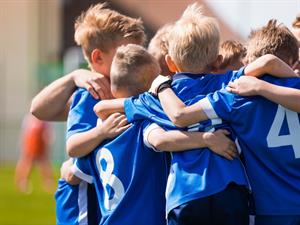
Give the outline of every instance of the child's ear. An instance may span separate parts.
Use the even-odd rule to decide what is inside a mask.
[[[222,55],[218,55],[216,60],[212,63],[212,68],[210,68],[214,71],[220,70],[219,69],[221,65],[223,60],[223,56]]]
[[[103,60],[103,52],[99,49],[94,49],[91,54],[91,63],[94,64],[102,64]]]
[[[165,60],[168,67],[170,71],[174,73],[179,72],[179,71],[173,60],[170,56],[170,55],[167,54],[165,57]]]

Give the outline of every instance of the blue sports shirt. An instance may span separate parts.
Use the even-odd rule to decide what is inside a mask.
[[[167,213],[178,206],[193,200],[215,194],[225,189],[230,182],[242,185],[248,186],[248,182],[245,173],[243,165],[239,159],[235,159],[231,161],[224,158],[214,153],[207,148],[200,149],[182,152],[176,152],[172,153],[172,163],[166,192],[167,202]],[[239,72],[231,72],[221,75],[203,74],[195,75],[184,73],[180,73],[173,76],[172,88],[178,97],[188,105],[192,104],[200,99],[204,98],[207,94],[220,89],[233,79],[243,74],[243,68]],[[150,120],[162,127],[166,129],[175,129],[175,127],[168,119],[163,111],[157,98],[148,93],[145,93],[137,97],[130,98],[125,100],[125,110],[127,118],[130,122],[135,120],[146,119]],[[230,128],[223,123],[222,120],[218,119],[195,124],[189,127],[188,130],[193,131],[212,131],[216,128]],[[198,99],[193,99],[196,95]]]
[[[144,132],[150,122],[145,121],[143,122],[137,122],[116,138],[109,142],[105,142],[90,154],[82,158],[77,159],[76,165],[73,169],[75,175],[95,185],[98,196],[102,217],[100,224],[111,225],[146,225],[150,224],[157,225],[161,225],[166,224],[165,213],[165,191],[169,169],[168,164],[167,154],[156,152],[152,149],[146,146],[143,141]]]
[[[101,216],[99,208],[95,203],[96,202],[96,193],[92,186],[84,181],[77,185],[72,185],[68,184],[64,179],[60,179],[58,183],[58,188],[55,194],[56,206],[56,225],[89,225],[98,224]]]
[[[55,196],[56,200],[56,204],[57,224],[61,225],[72,224],[80,225],[83,224],[97,224],[100,220],[101,215],[100,210],[97,204],[96,194],[93,185],[87,184],[84,180],[78,185],[71,185],[61,178],[58,184],[58,188]],[[75,92],[68,116],[67,125],[67,138],[76,133],[86,131],[96,126],[97,121],[97,117],[93,111],[93,107],[97,102],[84,88],[78,88]]]
[[[245,157],[247,171],[253,192],[256,210],[256,214],[261,215],[300,215],[300,209],[300,131],[299,114],[295,112],[291,111],[260,96],[244,97],[229,93],[225,90],[223,90],[208,95],[208,97],[202,100],[201,106],[210,118],[221,118],[229,122],[239,139],[240,146]],[[269,76],[263,76],[264,80],[277,85],[300,89],[300,78],[285,78],[280,79]]]

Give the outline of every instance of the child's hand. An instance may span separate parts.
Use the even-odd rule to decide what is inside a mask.
[[[124,114],[118,113],[112,113],[101,125],[100,123],[99,128],[106,138],[113,138],[120,134],[130,127],[131,125],[132,124],[128,124],[128,122]]]
[[[227,87],[226,89],[230,92],[243,96],[250,96],[257,95],[259,92],[260,88],[264,81],[263,81],[251,76],[243,76],[233,82],[230,82]]]
[[[73,160],[70,158],[69,160],[65,161],[62,165],[60,169],[61,177],[63,179],[67,182],[72,185],[76,185],[80,183],[80,179],[75,176],[72,172],[71,169],[73,164]]]
[[[229,131],[221,129],[222,130],[218,130],[215,132],[211,133],[209,132],[205,133],[204,139],[209,149],[213,151],[215,153],[219,155],[224,157],[229,160],[233,160],[238,155],[235,143],[231,140],[228,138],[229,132]]]
[[[87,70],[81,69],[79,69],[74,71],[70,74],[72,74],[75,85],[78,87],[84,88],[89,91],[90,94],[96,99],[112,99],[113,97],[110,90],[110,85],[109,81],[104,75],[94,72]]]

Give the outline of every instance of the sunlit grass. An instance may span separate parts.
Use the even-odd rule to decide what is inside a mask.
[[[14,166],[0,166],[0,225],[55,225],[55,212],[54,189],[52,193],[46,193],[43,189],[40,180],[40,175],[36,169],[30,177],[32,190],[30,194],[25,194],[21,193],[15,188],[14,183]],[[59,172],[56,170],[56,174]]]

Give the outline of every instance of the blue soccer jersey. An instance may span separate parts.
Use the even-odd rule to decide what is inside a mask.
[[[248,184],[243,165],[239,159],[235,159],[230,161],[216,154],[206,148],[194,150],[177,153],[172,153],[172,162],[171,171],[169,177],[166,195],[167,199],[167,213],[178,206],[193,200],[215,194],[225,189],[229,183],[233,182],[240,185],[248,186]],[[243,69],[237,72],[229,72],[223,75],[205,75],[177,74],[173,76],[172,88],[179,98],[188,105],[192,104],[198,100],[204,98],[208,93],[213,92],[225,86],[231,80],[243,74]],[[170,122],[164,113],[157,98],[154,98],[150,93],[145,93],[136,98],[130,98],[125,100],[125,110],[128,120],[131,121],[142,119],[148,119],[167,129],[175,129],[174,125]],[[189,127],[188,130],[193,131],[211,131],[218,127],[223,128],[230,128],[224,125],[220,119],[215,120],[210,120],[200,124],[198,123]],[[197,95],[197,100],[193,98]]]
[[[253,192],[256,210],[256,214],[261,215],[300,215],[300,209],[300,133],[299,114],[258,96],[250,97],[246,98],[229,93],[225,90],[222,90],[207,96],[201,103],[203,109],[210,118],[222,118],[229,122],[238,137],[241,148],[245,157],[247,171]],[[264,80],[278,85],[300,89],[300,78],[279,79],[269,76],[264,76]]]
[[[98,224],[101,216],[99,208],[95,203],[97,202],[95,189],[91,185],[84,181],[77,185],[72,185],[68,184],[64,179],[60,179],[58,183],[58,188],[55,194],[56,206],[56,225],[91,225]]]
[[[137,122],[120,135],[111,141],[102,144],[90,154],[82,158],[77,159],[76,165],[73,169],[75,175],[87,181],[95,184],[102,215],[102,219],[100,224],[119,225],[146,225],[150,224],[155,225],[161,225],[166,224],[165,213],[165,191],[169,169],[168,164],[167,154],[156,152],[144,144],[143,138],[145,130],[149,123],[145,121],[141,123]]]
[[[57,203],[57,219],[60,225],[65,224],[97,224],[100,220],[101,215],[97,202],[95,192],[93,185],[90,185],[83,181],[78,185],[71,185],[60,179],[56,195]],[[66,136],[68,138],[74,134],[87,131],[95,127],[97,123],[98,118],[93,111],[93,107],[98,101],[93,98],[89,93],[89,92],[82,88],[78,88],[75,92],[68,116],[67,125],[67,131]],[[68,221],[68,223],[60,222],[62,221]]]
[[[98,118],[95,113],[94,114],[93,108],[98,102],[98,100],[94,99],[90,93],[86,90],[82,88],[78,88],[75,92],[68,116],[67,123],[67,133],[66,135],[67,139],[74,134],[87,131],[95,127],[96,127]]]

